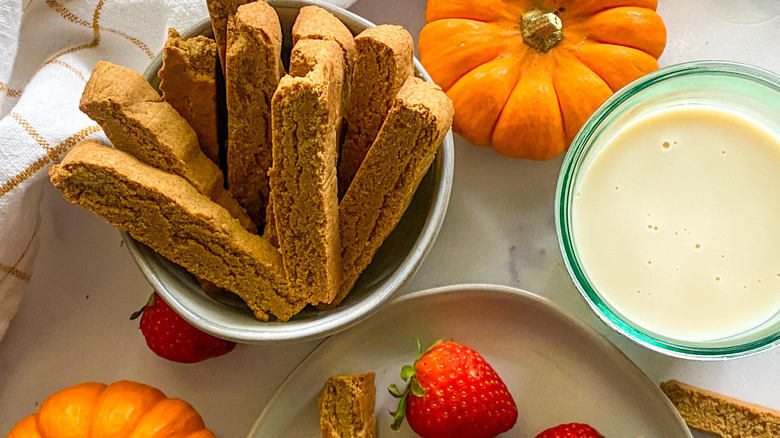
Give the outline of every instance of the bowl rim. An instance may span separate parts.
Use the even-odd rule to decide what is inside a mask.
[[[725,346],[710,347],[686,345],[652,335],[629,323],[627,319],[615,313],[590,284],[578,260],[573,243],[573,233],[570,228],[569,217],[571,203],[570,198],[580,159],[588,152],[590,137],[603,122],[624,103],[655,84],[680,77],[712,74],[738,78],[755,82],[780,92],[780,75],[758,67],[738,62],[705,60],[686,62],[665,67],[641,77],[619,90],[595,111],[575,137],[563,161],[557,184],[555,198],[555,223],[559,246],[568,272],[573,282],[594,313],[609,327],[637,344],[673,357],[706,361],[721,360],[750,356],[780,345],[780,330],[756,340]]]
[[[177,296],[179,292],[165,284],[157,274],[157,270],[164,269],[146,257],[138,242],[125,232],[121,232],[123,240],[136,264],[146,279],[173,310],[194,326],[217,337],[242,343],[298,342],[323,338],[351,327],[378,311],[401,291],[417,271],[433,245],[440,230],[446,213],[451,193],[454,170],[454,141],[451,129],[437,150],[436,157],[429,171],[441,177],[432,184],[432,202],[428,207],[428,212],[419,235],[407,255],[393,271],[364,299],[352,306],[333,309],[328,316],[309,321],[278,323],[266,323],[259,321],[250,328],[232,326],[208,319],[184,304]],[[322,7],[347,24],[366,28],[375,27],[374,23],[349,11],[320,0],[268,0],[269,4],[276,9],[282,8],[295,9],[311,5]],[[185,38],[199,34],[212,26],[208,16],[181,33]],[[161,66],[161,49],[142,74],[150,83]],[[428,82],[434,82],[415,56],[413,62],[416,75]]]

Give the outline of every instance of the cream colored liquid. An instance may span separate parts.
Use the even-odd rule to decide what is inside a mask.
[[[756,326],[780,311],[780,140],[763,126],[740,115],[712,107],[683,106],[654,113],[623,128],[609,141],[586,170],[576,190],[572,213],[574,240],[585,272],[603,299],[637,325],[665,336],[692,341],[714,340],[737,334]]]

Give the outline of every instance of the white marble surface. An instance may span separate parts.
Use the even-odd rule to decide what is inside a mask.
[[[156,357],[146,347],[135,322],[127,318],[144,303],[151,290],[134,265],[115,230],[81,208],[67,204],[51,186],[45,185],[40,232],[42,242],[28,294],[0,347],[0,434],[6,433],[14,423],[37,408],[37,404],[54,391],[82,381],[132,379],[158,386],[170,395],[187,399],[201,412],[207,424],[221,437],[244,437],[267,400],[284,377],[318,342],[269,346],[239,346],[232,354],[195,365],[178,365]],[[406,291],[464,282],[484,282],[515,286],[546,296],[604,334],[642,368],[654,382],[675,378],[780,410],[780,378],[776,372],[780,357],[780,348],[741,360],[704,363],[670,358],[638,346],[607,329],[592,313],[569,280],[558,248],[553,221],[554,188],[561,159],[540,163],[504,159],[489,150],[476,148],[457,138],[455,182],[448,214],[437,242],[423,266]],[[662,0],[658,10],[667,22],[670,43],[661,61],[663,65],[697,59],[724,59],[748,62],[780,73],[780,2],[773,0]],[[400,23],[417,35],[423,24],[423,0],[360,0],[351,10],[376,22]]]

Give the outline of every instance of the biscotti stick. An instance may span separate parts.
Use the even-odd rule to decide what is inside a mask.
[[[330,377],[326,382],[317,400],[319,405],[321,433],[323,438],[374,438],[376,434],[376,425],[374,416],[376,391],[375,384],[375,373],[370,372],[365,374],[338,375]]]
[[[675,406],[688,426],[706,432],[725,438],[747,438],[780,437],[780,412],[676,381],[661,382],[661,389]]]
[[[338,173],[340,199],[344,195],[378,133],[395,96],[407,78],[413,74],[413,40],[407,31],[400,26],[388,25],[382,25],[362,31],[355,39],[356,51],[354,68],[352,73],[350,102],[346,115],[346,134],[342,145]]]
[[[348,95],[355,54],[355,42],[351,31],[335,16],[323,8],[316,6],[306,6],[300,9],[292,29],[293,45],[297,44],[298,41],[311,39],[335,41],[343,51],[345,71],[344,81],[346,93],[344,102],[348,102]]]
[[[227,37],[227,29],[229,17],[235,14],[238,8],[243,5],[251,2],[255,0],[206,0],[207,6],[211,20],[215,39],[217,46],[220,63],[224,74],[225,68]]]
[[[433,160],[436,150],[451,126],[453,115],[452,102],[439,87],[411,76],[398,93],[378,135],[339,206],[339,213],[343,271],[341,288],[337,297],[331,305],[335,306],[345,298],[364,269],[368,266],[377,250],[397,224],[411,201],[414,193]]]
[[[239,205],[223,188],[223,175],[220,169],[200,150],[196,133],[183,118],[169,103],[165,102],[138,72],[100,60],[94,69],[84,89],[79,108],[102,127],[106,135],[115,147],[128,153],[145,163],[183,177],[199,191],[224,207],[246,228],[254,232],[257,228]]]
[[[52,166],[49,173],[52,183],[61,190],[68,201],[81,205],[120,229],[126,231],[137,240],[197,276],[235,293],[245,301],[258,319],[267,320],[270,313],[285,321],[301,310],[307,304],[291,294],[287,286],[279,253],[263,238],[248,232],[235,221],[226,210],[198,192],[185,179],[147,165],[121,151],[102,145],[95,141],[85,141],[75,146],[59,164]]]
[[[274,213],[278,241],[288,279],[293,286],[298,288],[310,303],[330,303],[336,295],[340,282],[341,273],[336,168],[338,150],[337,133],[341,121],[342,107],[343,56],[338,44],[332,41],[302,40],[292,50],[289,74],[282,79],[272,101],[273,127],[273,168],[270,172]]]
[[[284,71],[280,58],[282,37],[279,19],[273,8],[263,0],[241,6],[234,16],[229,17],[226,65],[226,98],[228,114],[227,155],[227,173],[228,189],[258,226],[263,224],[270,190],[267,173],[272,164],[271,115],[270,101]]]
[[[217,130],[217,86],[216,82],[218,63],[216,43],[211,39],[200,35],[187,39],[182,38],[175,29],[170,27],[164,49],[162,66],[157,75],[162,79],[159,86],[163,100],[171,104],[196,132],[201,150],[216,164],[219,165],[219,144]]]

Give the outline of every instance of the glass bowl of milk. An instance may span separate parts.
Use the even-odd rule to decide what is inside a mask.
[[[596,111],[575,138],[563,162],[556,193],[556,224],[561,250],[570,275],[584,298],[606,324],[640,344],[672,356],[699,359],[725,359],[749,355],[780,344],[780,75],[743,64],[724,62],[693,62],[667,67],[645,76],[619,91]]]

